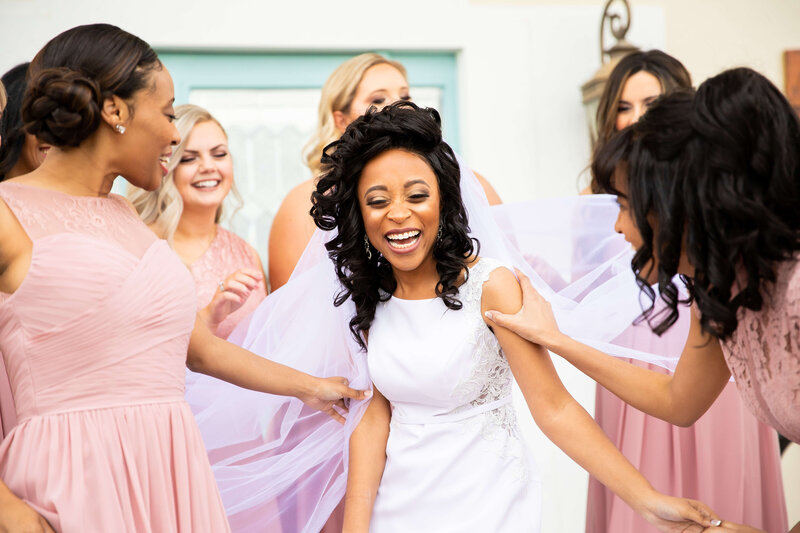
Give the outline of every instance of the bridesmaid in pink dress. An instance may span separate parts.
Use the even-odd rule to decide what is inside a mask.
[[[159,532],[229,531],[225,515],[197,427],[183,397],[184,366],[254,390],[297,397],[313,407],[340,418],[333,407],[343,396],[363,398],[369,394],[349,389],[342,378],[315,378],[255,355],[215,337],[196,316],[192,278],[165,242],[155,238],[124,199],[108,192],[119,174],[140,187],[154,189],[163,177],[171,146],[180,141],[174,123],[172,79],[148,44],[114,26],[99,24],[72,28],[53,39],[37,55],[30,68],[31,85],[22,108],[27,130],[55,146],[41,168],[0,185],[0,345],[17,408],[18,422],[0,445],[0,530],[72,533],[92,531]]]
[[[524,278],[525,308],[515,316],[491,312],[493,320],[556,352],[631,405],[647,413],[684,427],[693,424],[712,404],[732,375],[744,402],[757,417],[794,441],[800,443],[800,209],[800,122],[787,100],[773,84],[753,70],[741,68],[727,71],[704,82],[695,94],[683,92],[660,98],[639,122],[614,137],[597,155],[592,167],[601,189],[617,194],[620,210],[616,227],[637,250],[632,265],[648,298],[655,300],[650,284],[659,283],[659,301],[666,313],[644,313],[655,333],[665,333],[678,317],[676,288],[671,280],[678,274],[687,277],[694,302],[688,338],[673,376],[655,373],[610,357],[560,333],[549,305]],[[759,532],[763,529],[726,520],[706,532]],[[788,526],[768,526],[768,533],[783,533]],[[713,451],[728,453],[729,443],[719,443]],[[800,533],[800,522],[790,532]],[[733,418],[726,425],[739,423]]]
[[[190,269],[196,285],[198,309],[211,330],[220,338],[227,338],[240,320],[255,310],[267,294],[261,262],[255,249],[240,237],[220,226],[224,201],[230,192],[241,202],[234,183],[233,162],[228,145],[227,135],[221,125],[207,110],[190,103],[176,107],[176,126],[182,139],[170,159],[167,167],[169,172],[158,189],[152,191],[131,187],[129,197],[145,223],[160,237],[166,240]]]
[[[786,512],[776,432],[747,410],[733,383],[728,383],[710,409],[692,427],[682,428],[641,412],[598,384],[596,394],[595,419],[611,440],[657,489],[667,494],[684,496],[703,501],[717,512],[733,521],[750,523],[768,531],[779,531],[786,525]],[[622,59],[611,72],[598,107],[598,149],[608,141],[614,133],[636,122],[659,95],[678,89],[691,89],[691,76],[678,60],[658,50],[632,53]],[[590,477],[587,505],[586,533],[647,532],[656,530],[594,477]],[[690,316],[686,309],[668,334],[661,337],[654,335],[645,324],[632,326],[615,341],[622,344],[640,347],[648,345],[654,353],[680,353],[688,335]],[[633,364],[662,373],[668,372],[656,365],[629,360]],[[594,179],[589,189],[600,192]]]

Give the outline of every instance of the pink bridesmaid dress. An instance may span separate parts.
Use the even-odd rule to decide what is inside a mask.
[[[196,285],[198,310],[204,308],[211,302],[220,282],[239,269],[248,268],[258,271],[262,270],[255,251],[247,242],[235,234],[217,225],[217,234],[206,252],[191,265],[190,269]],[[265,284],[263,280],[258,287],[251,292],[248,298],[240,308],[230,314],[219,326],[216,333],[220,338],[227,338],[241,319],[253,312],[266,296]]]
[[[14,293],[0,295],[0,343],[16,407],[17,423],[0,445],[0,479],[62,533],[105,532],[229,532],[223,508],[196,423],[183,397],[186,353],[195,317],[195,293],[191,277],[165,241],[157,240],[122,197],[78,197],[12,182],[0,183],[0,194],[33,242],[31,263],[24,281]]]
[[[775,430],[757,420],[744,404],[734,383],[728,383],[711,408],[691,427],[682,428],[648,415],[625,403],[603,387],[597,386],[595,417],[610,439],[656,489],[666,494],[701,500],[726,520],[755,526],[769,533],[785,533],[788,528],[777,435]],[[594,478],[590,477],[586,533],[648,533],[658,531]],[[688,333],[688,313],[683,315],[668,333],[659,338],[651,334],[646,324],[633,326],[623,333],[628,342],[641,347],[644,342],[650,342],[657,353],[681,353]],[[631,361],[638,366],[665,373],[663,368],[643,362]]]

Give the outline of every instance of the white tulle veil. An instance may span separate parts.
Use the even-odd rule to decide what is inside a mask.
[[[233,530],[239,532],[319,532],[345,494],[349,439],[367,404],[353,401],[344,426],[296,400],[247,391],[206,376],[189,374],[186,396],[198,421]],[[630,268],[632,249],[612,228],[618,211],[612,196],[588,196],[529,202],[490,207],[480,185],[471,170],[461,161],[461,191],[468,214],[471,234],[480,241],[480,256],[495,258],[528,274],[537,289],[552,303],[561,331],[613,355],[638,359],[674,369],[678,354],[657,354],[659,343],[652,335],[629,335],[632,329],[647,325],[630,326],[641,312],[640,292]],[[268,297],[255,312],[238,326],[229,340],[263,356],[318,376],[346,376],[355,388],[370,388],[365,355],[351,336],[348,323],[355,311],[351,300],[336,308],[332,301],[340,288],[324,246],[330,235],[317,230],[288,283]]]

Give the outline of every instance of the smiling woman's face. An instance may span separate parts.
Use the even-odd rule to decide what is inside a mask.
[[[358,196],[361,213],[367,236],[372,244],[390,263],[394,269],[409,272],[433,262],[433,249],[436,242],[439,225],[440,196],[437,177],[426,161],[418,155],[400,149],[393,149],[380,154],[364,166],[358,185]]]
[[[116,141],[118,172],[132,184],[146,190],[154,190],[160,186],[164,177],[167,173],[167,163],[172,152],[172,148],[180,142],[180,136],[174,122],[174,89],[172,79],[167,69],[162,66],[151,73],[148,85],[133,94],[132,101],[135,112],[131,114],[126,122],[119,125],[125,126],[124,134],[114,133]]]
[[[231,189],[233,182],[233,163],[228,146],[227,137],[219,125],[212,121],[204,121],[196,124],[192,129],[186,141],[183,153],[173,175],[175,185],[183,200],[184,208],[203,207],[217,209]]]
[[[651,103],[657,99],[663,92],[660,81],[652,74],[646,71],[639,71],[628,78],[624,85],[617,110],[616,119],[616,126],[617,132],[638,121],[647,110]]]

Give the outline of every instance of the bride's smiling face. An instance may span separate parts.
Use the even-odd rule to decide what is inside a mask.
[[[386,258],[395,270],[411,272],[433,261],[433,249],[436,242],[439,224],[440,197],[437,177],[426,161],[418,155],[399,149],[393,149],[380,154],[365,165],[360,177],[357,190],[360,209],[366,233],[373,247]]]

